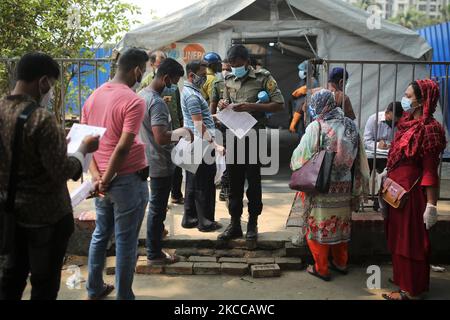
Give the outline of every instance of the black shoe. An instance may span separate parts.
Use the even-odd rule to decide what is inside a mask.
[[[182,226],[183,228],[188,229],[197,228],[198,226],[198,220],[196,219],[192,219],[185,221],[183,219]]]
[[[247,227],[246,240],[248,240],[252,241],[257,240],[258,234],[257,222],[257,218],[254,218],[250,217]]]
[[[214,222],[209,225],[205,227],[197,229],[201,232],[213,232],[222,228],[223,227],[220,223],[216,222]]]
[[[223,233],[220,234],[217,239],[222,241],[226,241],[234,239],[240,238],[244,235],[243,234],[240,223],[230,223],[230,224]]]

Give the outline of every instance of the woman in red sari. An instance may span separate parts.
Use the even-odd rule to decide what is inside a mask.
[[[388,176],[407,190],[411,189],[406,205],[401,209],[396,209],[388,205],[388,214],[386,220],[386,229],[388,246],[392,254],[393,270],[393,278],[389,280],[401,290],[383,295],[386,300],[400,300],[417,299],[429,290],[430,269],[429,265],[430,245],[428,231],[437,221],[437,205],[438,170],[440,155],[446,147],[445,130],[433,117],[439,97],[439,86],[433,81],[428,79],[414,81],[406,90],[402,103],[402,107],[406,112],[399,122],[397,131],[388,158]]]

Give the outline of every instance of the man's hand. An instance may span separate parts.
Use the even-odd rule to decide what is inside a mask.
[[[98,150],[100,136],[95,136],[89,135],[84,138],[78,150],[79,151],[85,155],[89,153],[92,153]]]
[[[390,148],[389,147],[384,140],[382,140],[378,142],[378,149],[386,150]]]
[[[221,155],[224,156],[226,152],[226,150],[224,146],[218,145],[214,140],[213,145],[214,143],[214,147],[216,151],[217,152]]]
[[[174,142],[178,142],[180,139],[181,138],[186,138],[184,139],[191,141],[189,142],[193,142],[194,138],[194,134],[193,134],[192,130],[186,127],[182,127],[172,131],[172,139],[170,139]]]
[[[248,112],[252,111],[252,108],[250,104],[246,103],[239,103],[241,104],[237,104],[233,105],[233,111],[238,112]]]
[[[220,111],[221,110],[225,108],[228,107],[229,103],[230,102],[226,99],[221,99],[220,101],[219,99],[218,105],[217,105]]]

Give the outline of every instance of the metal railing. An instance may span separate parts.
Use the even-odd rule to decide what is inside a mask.
[[[318,75],[320,86],[327,87],[329,72],[333,67],[341,67],[348,71],[350,86],[347,91],[344,85],[341,103],[344,107],[345,96],[348,95],[352,103],[353,109],[356,115],[356,120],[360,133],[363,134],[367,118],[375,113],[377,124],[379,119],[378,115],[380,111],[385,111],[389,103],[401,100],[405,91],[411,82],[418,79],[430,78],[440,83],[441,95],[436,115],[436,119],[448,130],[449,86],[449,71],[450,61],[431,62],[427,61],[404,61],[382,60],[377,61],[361,60],[332,60],[310,59],[310,71]],[[450,162],[450,154],[444,152],[441,156],[441,160],[439,168],[439,184],[441,187],[443,162]],[[376,171],[376,162],[382,158],[377,151],[377,143],[375,143],[371,156],[373,163],[372,169]],[[371,192],[373,196],[377,193],[375,175],[371,177]],[[441,198],[441,188],[439,188],[440,200],[450,200],[450,198]],[[308,77],[308,88],[312,88],[310,82]],[[391,127],[395,127],[395,116]],[[378,126],[376,126],[376,136],[378,136]],[[347,79],[344,72],[344,84]],[[391,140],[396,132],[393,130]],[[395,115],[395,102],[393,113]]]
[[[109,71],[112,65],[112,60],[104,58],[84,58],[73,59],[69,58],[56,58],[60,68],[59,88],[58,95],[51,103],[48,108],[55,111],[64,127],[66,123],[66,112],[68,107],[76,106],[75,118],[81,119],[83,100],[94,90],[109,79]],[[15,80],[14,71],[15,73],[15,66],[19,59],[17,58],[0,58],[0,72],[2,69],[6,76],[6,80],[8,88],[3,88],[7,91],[13,88]],[[84,96],[82,90],[86,91]]]

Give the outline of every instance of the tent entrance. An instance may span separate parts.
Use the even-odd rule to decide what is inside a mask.
[[[288,38],[265,38],[243,39],[236,39],[232,40],[232,44],[244,44],[249,50],[252,58],[255,58],[258,63],[264,68],[270,71],[273,76],[276,80],[281,91],[285,99],[285,111],[275,114],[269,119],[268,126],[272,128],[288,128],[292,112],[291,94],[298,87],[300,80],[298,76],[298,66],[302,61],[315,57],[305,37],[290,37]],[[308,36],[309,40],[316,51],[316,36]]]

